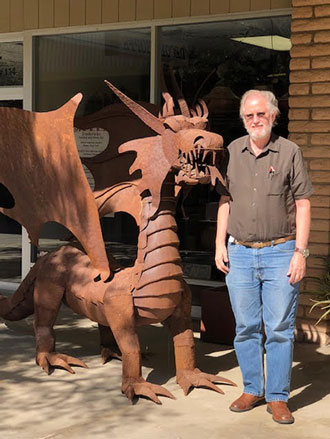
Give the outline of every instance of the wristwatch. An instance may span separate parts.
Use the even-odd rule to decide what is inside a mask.
[[[308,248],[303,249],[299,248],[295,248],[295,250],[293,251],[301,253],[306,259],[310,254],[310,252]]]

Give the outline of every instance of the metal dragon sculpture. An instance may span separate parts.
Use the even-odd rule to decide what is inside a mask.
[[[160,404],[159,395],[174,397],[164,387],[147,382],[142,378],[140,349],[136,328],[140,325],[161,322],[170,329],[174,343],[177,382],[186,395],[190,388],[203,386],[224,393],[214,383],[235,384],[226,378],[201,372],[195,365],[193,333],[191,327],[191,301],[189,289],[184,280],[181,266],[175,214],[176,198],[181,186],[187,184],[216,183],[216,179],[223,180],[215,165],[216,156],[222,151],[222,136],[206,131],[208,111],[204,103],[200,103],[191,111],[183,99],[179,99],[181,114],[175,116],[173,98],[164,92],[165,105],[158,118],[107,82],[112,91],[157,135],[125,142],[117,148],[109,146],[106,155],[84,160],[95,178],[95,189],[92,193],[84,176],[76,149],[72,132],[72,120],[81,96],[75,97],[60,109],[49,113],[33,113],[20,110],[0,109],[1,151],[9,160],[0,162],[0,181],[7,194],[3,212],[22,223],[27,229],[33,242],[37,244],[39,231],[44,222],[56,221],[65,225],[79,240],[40,257],[11,298],[0,297],[0,317],[9,320],[18,320],[35,313],[36,361],[48,374],[53,367],[61,367],[73,373],[71,366],[86,366],[82,361],[56,351],[53,326],[62,301],[76,312],[98,323],[101,336],[101,355],[104,363],[112,356],[122,358],[122,391],[131,401],[135,395],[142,395]],[[123,268],[110,256],[109,265],[101,235],[98,216],[117,211],[127,212],[134,217],[139,228],[137,259],[133,267]],[[15,120],[24,136],[17,143],[17,134],[11,132]]]

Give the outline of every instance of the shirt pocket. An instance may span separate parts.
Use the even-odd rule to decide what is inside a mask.
[[[285,175],[283,173],[279,172],[274,172],[276,173],[269,174],[267,181],[267,194],[270,195],[280,195],[284,194],[285,190],[285,188],[287,185],[287,179]]]

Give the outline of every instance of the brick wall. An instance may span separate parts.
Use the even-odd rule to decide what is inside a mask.
[[[292,0],[292,37],[290,87],[289,93],[290,119],[289,127],[290,139],[295,142],[302,148],[307,168],[312,179],[315,191],[311,200],[312,206],[312,221],[309,247],[312,253],[308,261],[308,271],[306,275],[320,277],[323,273],[321,256],[329,255],[330,239],[329,227],[330,211],[330,0]],[[312,304],[309,295],[302,295],[300,301],[298,312],[296,336],[299,341],[309,341],[324,344],[330,342],[330,317],[315,327],[315,323],[320,316],[320,310],[309,311]],[[315,283],[309,280],[304,280],[301,291],[307,293],[315,290]]]

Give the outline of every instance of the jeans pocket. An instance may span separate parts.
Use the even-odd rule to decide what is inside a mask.
[[[227,246],[228,257],[229,257],[235,254],[239,246],[239,245],[236,244],[231,242],[231,243],[229,242]]]
[[[296,242],[295,240],[291,240],[280,244],[278,244],[273,247],[274,251],[279,251],[280,253],[284,253],[289,254],[294,252],[296,244]]]

